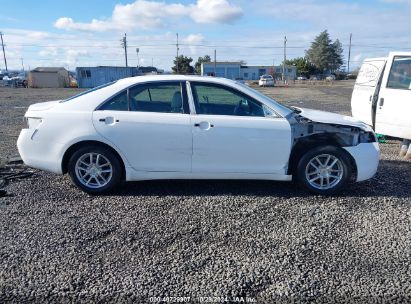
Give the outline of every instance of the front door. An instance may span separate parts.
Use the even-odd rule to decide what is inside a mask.
[[[191,86],[196,112],[192,117],[191,122],[193,130],[193,148],[192,169],[193,173],[227,173],[256,174],[285,174],[291,147],[291,129],[287,120],[277,116],[268,108],[255,100],[234,89],[225,86],[202,82],[191,82]]]
[[[371,59],[365,60],[360,69],[356,81],[352,95],[351,102],[352,116],[357,119],[362,121],[371,126],[374,126],[375,121],[374,120],[376,106],[378,97],[378,93],[381,82],[382,75],[386,61],[386,58],[377,58],[375,59]]]
[[[380,90],[377,106],[376,115],[376,132],[378,133],[395,137],[411,139],[411,52],[406,53],[390,53],[386,69]]]
[[[120,149],[134,169],[139,171],[172,172],[191,172],[192,132],[185,88],[178,82],[155,82],[157,83],[140,84],[118,94],[105,103],[93,113],[93,123],[97,131],[110,142]]]

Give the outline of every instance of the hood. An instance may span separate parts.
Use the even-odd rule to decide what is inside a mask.
[[[366,124],[352,117],[329,112],[322,111],[303,108],[299,108],[295,107],[301,111],[300,115],[312,121],[320,123],[333,124],[357,127],[367,131],[372,131],[372,128]]]
[[[29,111],[41,111],[48,110],[52,108],[60,102],[62,100],[58,100],[54,101],[51,101],[39,103],[33,104],[30,106],[29,107]]]

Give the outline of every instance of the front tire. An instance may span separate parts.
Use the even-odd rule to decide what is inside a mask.
[[[352,172],[352,166],[348,155],[343,149],[335,146],[320,146],[312,149],[305,153],[299,161],[296,172],[297,179],[300,185],[311,193],[326,195],[335,193],[343,189],[351,178]]]
[[[112,191],[120,184],[122,175],[122,167],[119,159],[114,153],[105,147],[97,146],[88,146],[79,149],[70,157],[68,165],[68,172],[74,184],[83,191],[90,194],[104,194]]]

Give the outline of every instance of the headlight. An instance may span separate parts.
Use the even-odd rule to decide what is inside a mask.
[[[361,134],[360,132],[359,141],[361,143],[369,143],[376,142],[377,140],[376,136],[375,136],[374,132],[362,132]]]

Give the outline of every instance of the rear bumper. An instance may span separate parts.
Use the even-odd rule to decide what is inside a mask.
[[[350,147],[344,147],[345,150],[348,151],[355,161],[357,169],[357,177],[356,181],[363,181],[372,178],[376,173],[378,168],[380,156],[380,151],[379,146],[377,142],[373,143],[362,143],[356,146]]]
[[[53,172],[58,174],[62,174],[61,161],[62,157],[60,154],[63,149],[63,145],[58,143],[46,144],[40,142],[35,140],[36,138],[35,129],[22,129],[17,142],[18,151],[24,163],[28,166],[46,171]]]

